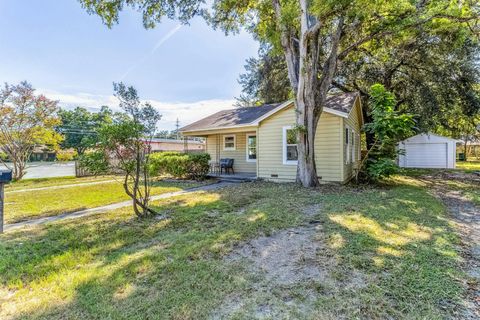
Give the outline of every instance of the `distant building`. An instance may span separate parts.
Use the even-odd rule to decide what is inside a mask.
[[[30,156],[28,160],[29,162],[40,161],[55,161],[56,157],[56,151],[50,147],[42,144],[42,145],[35,145]],[[3,152],[1,145],[0,147],[0,152]]]
[[[205,143],[201,141],[189,140],[164,139],[159,138],[153,138],[150,143],[152,152],[156,152],[175,151],[182,152],[186,151],[193,152],[200,152],[205,151]]]

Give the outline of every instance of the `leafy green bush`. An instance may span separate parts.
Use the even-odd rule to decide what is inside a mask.
[[[379,180],[390,176],[399,172],[399,168],[395,161],[391,159],[387,158],[382,158],[378,159],[373,159],[369,160],[367,167],[367,172],[369,177],[374,180]]]
[[[159,175],[163,174],[170,175],[177,178],[188,178],[197,180],[201,180],[205,178],[209,170],[209,165],[210,155],[206,153],[190,153],[186,154],[177,152],[163,152],[151,155],[150,160],[150,171],[152,175]]]
[[[209,164],[209,160],[212,159],[208,153],[193,153],[188,155],[189,158],[187,171],[191,178],[197,180],[203,180],[208,173],[210,168]]]
[[[56,157],[57,161],[71,161],[77,156],[77,152],[74,150],[58,150],[56,154]]]
[[[357,173],[356,177],[358,182],[360,177],[365,180],[377,180],[388,177],[398,171],[398,167],[395,162],[395,160],[399,153],[397,146],[398,142],[414,134],[414,129],[415,123],[412,115],[400,112],[394,109],[397,102],[394,94],[386,90],[382,84],[375,84],[370,88],[369,107],[369,113],[372,119],[370,123],[365,124],[364,128],[367,133],[373,136],[374,140],[367,150],[366,155],[361,162],[360,169]]]
[[[0,150],[0,160],[5,161],[9,160],[8,159],[8,155],[4,152]]]
[[[95,175],[109,174],[109,165],[108,160],[105,155],[102,151],[92,151],[94,152],[85,153],[79,157],[79,164],[80,168],[87,170],[90,174]]]

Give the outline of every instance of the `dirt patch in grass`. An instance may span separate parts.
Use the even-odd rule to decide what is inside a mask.
[[[237,248],[224,259],[230,265],[236,265],[237,269],[245,271],[247,276],[253,278],[252,285],[247,296],[236,295],[228,297],[212,315],[212,319],[222,319],[230,317],[279,318],[297,317],[304,318],[311,315],[320,294],[334,294],[336,290],[355,290],[365,287],[369,281],[367,275],[355,270],[351,270],[347,274],[338,272],[339,262],[335,256],[331,256],[327,247],[327,240],[324,236],[321,225],[315,220],[311,220],[307,225],[301,227],[287,229],[276,233],[270,236],[262,236],[247,242]],[[319,213],[320,204],[305,207],[304,215],[309,216]]]

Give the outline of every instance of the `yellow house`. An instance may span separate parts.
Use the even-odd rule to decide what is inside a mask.
[[[296,180],[297,160],[297,153],[296,144],[292,129],[295,123],[295,109],[292,100],[279,104],[265,105],[257,107],[248,107],[221,111],[182,128],[180,130],[184,136],[193,136],[206,138],[206,150],[211,156],[213,162],[218,162],[224,158],[234,159],[234,172],[243,174],[266,180],[281,182],[290,182]],[[319,181],[347,183],[353,176],[360,159],[360,131],[363,124],[362,107],[358,93],[345,93],[341,94],[333,94],[328,97],[319,121],[315,142],[315,157]]]

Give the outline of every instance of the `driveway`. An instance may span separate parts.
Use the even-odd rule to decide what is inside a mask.
[[[75,162],[71,161],[72,162],[34,162],[28,163],[27,168],[27,173],[24,178],[26,179],[37,178],[61,177],[66,176],[75,176]],[[5,168],[5,166],[0,164],[0,168]]]
[[[456,225],[457,231],[463,241],[460,250],[464,260],[463,266],[467,277],[464,284],[466,286],[468,296],[465,302],[465,313],[461,315],[461,319],[480,319],[480,205],[472,200],[471,193],[480,191],[480,175],[472,173],[466,173],[461,171],[453,172],[448,172],[440,171],[422,177],[422,180],[429,184],[433,193],[440,198],[447,208]]]

